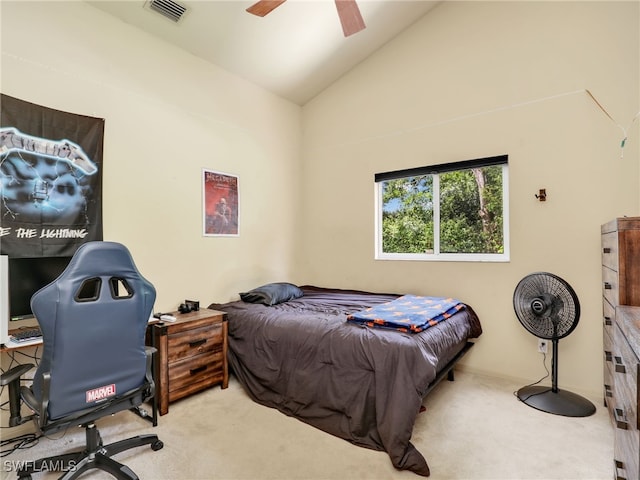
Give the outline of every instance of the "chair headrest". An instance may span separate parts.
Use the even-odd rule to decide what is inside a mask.
[[[76,251],[64,272],[60,275],[59,280],[65,277],[81,275],[87,273],[93,276],[107,276],[115,274],[122,275],[128,273],[139,274],[129,250],[125,246],[120,243],[107,241],[93,241],[81,245]]]

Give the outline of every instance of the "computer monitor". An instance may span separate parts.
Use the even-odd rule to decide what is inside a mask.
[[[12,258],[2,255],[0,259],[0,344],[6,344],[9,339],[8,331],[13,329],[37,324],[30,307],[31,296],[37,291],[52,282],[61,274],[68,264],[71,258],[70,256],[62,257],[46,257]]]
[[[9,321],[16,321],[33,318],[30,303],[32,295],[37,291],[55,280],[64,270],[72,257],[40,257],[18,258],[9,258],[8,262],[9,308]]]

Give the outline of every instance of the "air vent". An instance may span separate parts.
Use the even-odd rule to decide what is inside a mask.
[[[178,22],[186,11],[186,7],[172,0],[149,0],[147,3],[148,8],[157,12],[175,22]]]

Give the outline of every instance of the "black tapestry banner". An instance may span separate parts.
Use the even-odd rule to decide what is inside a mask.
[[[102,239],[102,174],[104,119],[85,116],[55,110],[0,94],[0,253],[13,257],[70,256],[82,243]]]

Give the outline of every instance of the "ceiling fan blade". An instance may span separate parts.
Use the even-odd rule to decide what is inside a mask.
[[[287,0],[261,0],[256,3],[245,10],[250,13],[258,16],[263,17],[282,4]]]
[[[338,12],[345,38],[360,31],[366,28],[358,6],[355,0],[335,0],[336,7]]]

